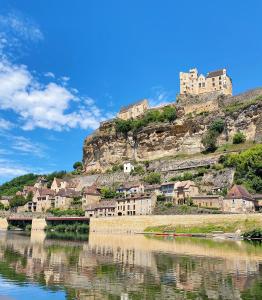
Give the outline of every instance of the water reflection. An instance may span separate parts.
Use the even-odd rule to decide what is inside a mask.
[[[261,299],[262,291],[262,249],[261,245],[240,242],[182,238],[171,239],[153,238],[137,235],[124,236],[120,235],[106,235],[91,233],[87,240],[82,242],[47,239],[44,232],[36,231],[30,236],[8,233],[0,235],[0,295],[11,296],[15,299],[23,299],[9,292],[4,288],[4,284],[12,284],[18,296],[24,285],[27,285],[27,293],[31,293],[31,296],[38,296],[41,292],[35,289],[35,286],[44,288],[44,293],[51,292],[45,299],[51,299],[54,294],[60,299],[157,299]],[[31,283],[37,284],[32,288]]]

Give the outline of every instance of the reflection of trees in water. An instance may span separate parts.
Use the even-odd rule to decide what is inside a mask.
[[[242,260],[238,256],[234,259],[215,258],[153,252],[144,252],[134,248],[124,247],[113,247],[67,241],[46,240],[42,243],[30,243],[30,239],[21,237],[16,239],[11,236],[5,240],[0,240],[0,272],[1,276],[21,284],[30,281],[36,282],[40,285],[54,290],[61,286],[67,293],[67,299],[89,299],[86,297],[93,295],[103,299],[120,299],[121,293],[124,299],[159,299],[163,298],[178,299],[234,299],[242,297],[244,299],[261,299],[256,297],[262,293],[261,281],[256,281],[259,277],[262,278],[261,266],[256,261]],[[144,259],[148,259],[147,263],[142,263]],[[211,242],[210,247],[216,245]]]

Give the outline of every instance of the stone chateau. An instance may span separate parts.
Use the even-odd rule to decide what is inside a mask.
[[[198,74],[198,70],[195,68],[190,69],[188,73],[184,72],[180,72],[180,94],[183,95],[189,94],[194,95],[199,95],[207,93],[218,92],[225,95],[232,95],[232,80],[227,74],[227,69],[222,69],[214,71],[208,73],[206,77],[202,74]]]

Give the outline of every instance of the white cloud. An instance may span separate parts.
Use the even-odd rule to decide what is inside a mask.
[[[48,72],[44,74],[45,77],[54,78],[55,78],[55,77],[54,73],[50,72]]]
[[[21,153],[29,154],[38,157],[44,157],[46,156],[44,152],[44,147],[42,144],[33,142],[27,138],[26,138],[22,136],[15,136],[11,139],[13,139],[11,147],[14,150],[16,150],[20,152]]]
[[[6,15],[0,15],[0,28],[2,32],[7,32],[9,35],[12,34],[16,36],[21,39],[34,41],[38,41],[43,39],[44,38],[43,34],[37,25],[30,19],[21,14],[15,13],[10,13]]]
[[[61,76],[61,80],[65,82],[69,81],[70,79],[71,78],[67,76],[63,76],[62,78]]]
[[[15,125],[9,121],[2,118],[0,118],[0,130],[8,130],[10,129]]]
[[[68,129],[78,127],[85,129],[89,128],[93,129],[97,127],[100,121],[104,119],[100,110],[90,98],[84,99],[77,97],[73,91],[52,81],[46,85],[39,82],[29,71],[26,66],[12,64],[7,58],[0,60],[0,108],[4,110],[12,110],[19,115],[22,122],[22,128],[25,130],[31,130],[37,127],[58,130]],[[74,103],[74,111],[72,108]]]

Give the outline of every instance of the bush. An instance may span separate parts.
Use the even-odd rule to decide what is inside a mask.
[[[170,208],[174,206],[172,202],[168,202],[164,204],[167,208]]]
[[[237,132],[233,137],[233,144],[237,144],[244,143],[246,139],[245,135],[241,132]]]
[[[0,210],[5,210],[5,208],[4,204],[0,202]]]
[[[224,157],[224,166],[229,167],[234,167],[236,171],[234,177],[235,183],[245,185],[249,191],[254,192],[258,192],[258,193],[262,192],[262,145],[257,145],[238,154],[229,154]]]
[[[109,199],[111,198],[115,198],[117,196],[117,192],[113,189],[109,187],[105,187],[107,186],[101,188],[102,199],[103,198]]]
[[[212,166],[213,169],[218,171],[224,169],[224,168],[223,164],[219,163],[215,164]]]
[[[81,209],[72,209],[62,210],[58,208],[52,208],[54,209],[50,209],[46,212],[49,212],[55,216],[59,216],[57,217],[69,215],[70,216],[84,216],[85,214],[85,212]]]
[[[160,184],[161,182],[161,177],[160,173],[153,172],[149,173],[146,177],[145,175],[144,180],[146,183],[153,184]]]
[[[145,126],[146,126],[151,123],[162,122],[168,121],[169,122],[173,122],[176,118],[176,108],[172,106],[166,106],[161,110],[151,110],[147,111],[143,117],[138,119],[129,119],[127,120],[117,119],[115,123],[116,132],[122,133],[123,134],[127,137],[128,132],[132,132],[135,133]]]
[[[157,201],[161,202],[165,201],[165,195],[161,194],[159,195],[157,195]]]
[[[12,208],[25,205],[28,202],[27,199],[26,200],[23,196],[19,196],[18,195],[14,196],[10,201],[9,204],[11,208]]]
[[[80,170],[78,169],[82,170],[83,168],[83,166],[82,162],[78,161],[74,163],[73,166],[74,170]]]
[[[208,131],[204,136],[202,139],[202,144],[204,145],[205,149],[205,151],[210,152],[214,152],[216,150],[217,146],[216,147],[217,139],[218,135],[217,132],[212,131]]]
[[[210,127],[210,130],[219,134],[223,132],[225,125],[224,121],[221,119],[217,119],[213,121]]]
[[[131,175],[143,175],[145,174],[145,170],[144,170],[143,166],[139,165],[135,166],[134,165],[134,170],[131,171]]]

